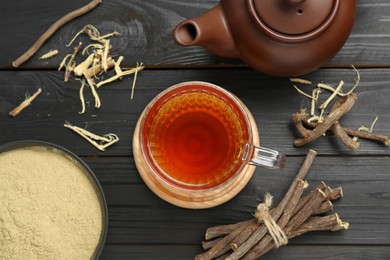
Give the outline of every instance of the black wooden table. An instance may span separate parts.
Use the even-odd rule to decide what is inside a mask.
[[[297,148],[292,144],[297,135],[290,118],[292,113],[310,105],[309,100],[296,92],[287,78],[276,78],[254,71],[238,60],[217,58],[201,47],[183,48],[176,45],[171,36],[172,29],[183,19],[200,15],[216,4],[218,0],[152,0],[103,0],[103,4],[91,12],[67,24],[49,39],[34,57],[17,69],[12,68],[11,62],[24,52],[55,21],[65,14],[86,4],[87,0],[48,1],[38,0],[1,1],[0,8],[0,144],[18,140],[32,139],[51,142],[63,146],[80,156],[92,169],[101,183],[108,203],[109,217],[108,235],[101,259],[190,259],[202,251],[201,243],[206,228],[213,225],[233,223],[250,218],[263,194],[268,191],[278,200],[282,197],[296,173],[308,149],[315,149],[319,154],[307,178],[312,186],[322,180],[334,187],[342,185],[345,197],[335,203],[335,210],[343,220],[351,223],[348,231],[310,233],[291,240],[288,245],[266,255],[263,259],[390,259],[390,149],[374,142],[361,140],[361,147],[352,153],[331,136],[324,137],[304,147]],[[155,95],[173,84],[190,80],[207,81],[224,87],[242,99],[252,112],[258,124],[262,145],[284,152],[287,156],[287,167],[278,173],[258,168],[248,186],[232,200],[215,208],[203,210],[187,210],[170,205],[153,194],[140,178],[133,160],[132,137],[137,119],[145,106]],[[322,68],[303,77],[314,82],[324,82],[335,85],[341,80],[346,81],[346,87],[354,85],[355,73],[349,65],[354,64],[361,74],[361,82],[356,91],[358,100],[354,107],[341,121],[343,125],[356,128],[363,124],[369,126],[377,114],[379,119],[373,130],[390,136],[390,4],[388,0],[357,0],[357,15],[352,34],[341,51]],[[112,38],[113,53],[124,55],[124,66],[133,66],[138,62],[143,62],[147,68],[139,73],[133,100],[130,97],[132,75],[99,89],[102,106],[98,109],[94,109],[92,96],[86,92],[85,98],[90,102],[85,114],[79,115],[80,108],[79,93],[80,83],[72,78],[67,84],[63,82],[63,72],[56,71],[60,61],[71,50],[64,45],[86,24],[92,24],[105,34],[117,30],[123,35]],[[100,152],[78,136],[62,126],[65,120],[99,134],[114,132],[120,137],[120,142],[104,152]],[[8,112],[23,100],[26,92],[33,93],[40,86],[44,92],[16,118],[9,117]],[[42,61],[37,58],[51,49],[58,49],[60,54],[51,59]]]

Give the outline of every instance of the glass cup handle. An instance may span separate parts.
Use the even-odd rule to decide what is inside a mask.
[[[253,154],[251,159],[248,164],[274,169],[284,168],[286,159],[286,157],[284,154],[277,151],[273,150],[267,148],[254,146]]]

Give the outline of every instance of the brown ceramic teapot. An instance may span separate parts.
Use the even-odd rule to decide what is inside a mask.
[[[219,4],[200,17],[183,21],[174,29],[173,36],[177,44],[184,46],[201,45],[213,53],[222,57],[239,58],[258,71],[277,76],[295,76],[307,73],[318,68],[335,55],[341,48],[351,32],[355,17],[356,0],[221,0]]]

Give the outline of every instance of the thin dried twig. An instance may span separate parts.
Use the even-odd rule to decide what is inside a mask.
[[[144,67],[142,63],[138,64],[137,62],[137,67],[135,68],[135,72],[133,81],[131,95],[131,99],[133,99],[134,93],[137,77],[139,71],[143,70]]]
[[[141,62],[141,64],[137,64],[137,67],[127,70],[122,71],[120,74],[115,75],[112,77],[106,80],[100,82],[96,84],[97,89],[98,88],[106,84],[114,81],[126,75],[135,74],[135,76],[137,72],[143,70],[144,68],[144,67]],[[136,79],[136,76],[135,77]],[[134,83],[133,84],[134,86]],[[133,94],[133,91],[132,92]]]
[[[87,33],[90,37],[93,36],[94,36],[98,37],[100,34],[98,30],[93,25],[87,24],[89,25],[84,26],[72,39],[66,46],[68,47],[76,40],[79,35],[83,33]]]
[[[102,0],[92,0],[90,3],[82,7],[67,14],[61,18],[57,21],[51,26],[49,28],[26,52],[14,61],[13,61],[12,65],[15,67],[19,67],[20,65],[26,61],[35,54],[38,49],[50,38],[58,29],[68,22],[74,19],[79,16],[84,14],[90,11],[100,4]]]
[[[298,78],[290,78],[290,82],[297,83],[298,83],[309,85],[313,83],[309,80]]]
[[[79,80],[81,81],[81,86],[79,91],[80,101],[81,101],[82,109],[79,113],[80,114],[84,114],[85,112],[85,102],[83,92],[85,85],[85,80],[83,79]]]
[[[358,86],[360,82],[360,74],[358,70],[356,69],[354,65],[351,65],[353,69],[356,73],[355,84],[347,93],[343,93],[342,91],[336,91],[336,89],[331,86],[328,85],[323,83],[318,83],[317,86],[318,87],[322,89],[324,89],[334,93],[335,92],[337,92],[337,95],[341,97],[347,96],[348,95],[352,93]]]
[[[91,44],[87,45],[84,49],[83,48],[82,55],[85,55],[87,52],[89,55],[89,51],[87,51],[91,48],[96,49],[94,50],[99,49],[103,49],[104,47],[104,45],[100,44]]]
[[[94,78],[88,77],[85,76],[86,79],[91,90],[93,97],[94,95],[95,103],[95,108],[99,108],[101,105],[100,97],[99,96],[97,92],[96,93],[95,83],[93,79]]]
[[[102,61],[102,66],[105,73],[108,69],[107,61],[108,57],[108,54],[110,49],[109,44],[110,46],[110,40],[108,39],[109,40],[105,40],[105,45],[103,46],[105,46],[103,50]]]
[[[121,34],[121,33],[114,31],[114,32],[106,34],[107,35],[103,35],[96,38],[96,40],[101,42],[107,38],[114,36],[122,35]]]
[[[309,98],[310,99],[314,99],[314,96],[310,95],[306,93],[300,89],[295,85],[292,86],[301,94]]]
[[[331,101],[335,98],[338,93],[340,93],[341,88],[343,87],[344,83],[345,82],[341,81],[340,82],[338,86],[329,98],[321,105],[320,106],[319,108],[322,110],[326,108]]]
[[[67,59],[71,57],[73,55],[71,54],[67,54],[63,59],[60,64],[58,70],[59,71],[66,65]]]
[[[79,42],[78,46],[74,48],[74,51],[69,60],[66,66],[65,71],[64,82],[66,82],[68,81],[72,71],[73,71],[74,67],[73,62],[82,45],[82,42]]]

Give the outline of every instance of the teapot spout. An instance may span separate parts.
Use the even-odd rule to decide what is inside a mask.
[[[186,47],[199,45],[204,47],[216,55],[228,58],[238,58],[239,56],[221,6],[219,3],[218,5],[211,9],[206,13],[199,17],[182,21],[181,23],[177,25],[173,32],[173,38],[177,44]]]

